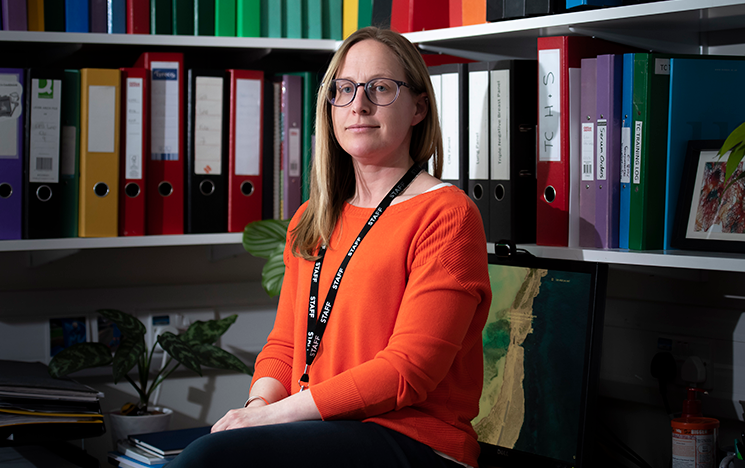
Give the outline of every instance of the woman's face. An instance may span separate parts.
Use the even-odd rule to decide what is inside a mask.
[[[331,113],[335,135],[341,147],[359,163],[373,165],[388,165],[404,158],[408,161],[409,155],[409,146],[413,127],[424,119],[427,110],[423,93],[416,97],[409,88],[402,86],[398,97],[393,104],[386,106],[377,106],[369,101],[361,85],[353,101],[347,107],[332,107]],[[386,45],[374,40],[363,40],[350,48],[336,75],[337,79],[347,79],[355,83],[365,83],[374,78],[388,78],[399,81],[406,81],[406,75],[403,68],[395,56]]]

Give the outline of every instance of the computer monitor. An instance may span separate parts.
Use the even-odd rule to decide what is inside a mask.
[[[482,467],[564,467],[587,468],[592,448],[593,417],[599,371],[607,270],[607,264],[539,258],[526,254],[513,254],[505,259],[490,254],[489,269],[493,298],[488,319],[483,332],[484,354],[484,384],[479,414],[473,422],[482,450],[479,462]]]

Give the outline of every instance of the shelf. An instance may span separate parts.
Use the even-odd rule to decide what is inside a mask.
[[[535,38],[545,36],[570,35],[591,35],[647,50],[653,49],[658,52],[699,54],[706,53],[718,53],[716,47],[742,43],[745,20],[745,4],[740,0],[669,0],[650,3],[521,19],[444,29],[409,33],[405,36],[425,51],[447,53],[477,60],[516,58],[536,58]]]
[[[75,33],[53,32],[6,31],[0,31],[0,42],[63,44],[139,46],[193,48],[232,48],[265,49],[295,51],[335,52],[339,42],[333,40],[289,39],[281,38],[225,37],[203,36],[165,35],[131,34]]]
[[[204,245],[223,245],[227,244],[238,245],[242,243],[242,233],[222,233],[220,234],[195,234],[152,236],[114,237],[110,238],[77,238],[57,239],[11,240],[0,241],[0,252],[27,251],[96,249],[111,248],[158,247]]]
[[[648,267],[660,267],[738,272],[745,272],[745,255],[728,253],[712,252],[701,252],[677,250],[665,251],[642,251],[589,249],[556,247],[538,246],[534,244],[522,244],[517,246],[539,257],[596,262],[623,265],[632,265]],[[489,253],[494,251],[493,244],[488,244]]]

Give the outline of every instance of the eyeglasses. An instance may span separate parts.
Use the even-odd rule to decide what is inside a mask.
[[[326,93],[326,98],[331,105],[338,107],[345,107],[355,100],[358,87],[362,86],[369,101],[378,106],[387,106],[393,104],[399,95],[401,86],[410,87],[407,83],[387,78],[376,78],[364,83],[356,83],[347,79],[332,79],[330,85]]]

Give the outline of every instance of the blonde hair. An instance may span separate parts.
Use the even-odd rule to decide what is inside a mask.
[[[441,175],[443,146],[435,99],[427,67],[419,52],[406,38],[395,32],[374,27],[366,27],[355,32],[346,39],[334,55],[323,79],[317,99],[315,153],[310,180],[310,194],[307,208],[291,233],[293,255],[315,261],[320,245],[327,245],[347,200],[355,195],[355,175],[351,156],[343,150],[335,138],[331,113],[331,106],[326,99],[324,91],[335,77],[350,48],[357,43],[368,39],[377,41],[387,46],[401,64],[412,93],[416,95],[423,93],[427,96],[428,111],[423,121],[416,125],[413,129],[409,152],[416,164],[422,165],[433,156],[433,173],[438,179]]]

